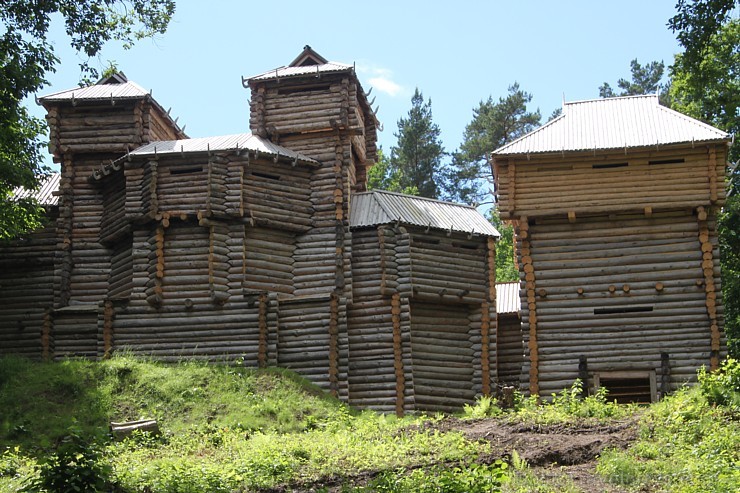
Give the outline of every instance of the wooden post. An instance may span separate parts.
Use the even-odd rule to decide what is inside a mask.
[[[330,300],[329,341],[329,382],[331,394],[337,397],[338,395],[338,312],[339,298],[336,293],[332,293]]]
[[[661,352],[661,398],[665,397],[670,391],[670,385],[671,375],[669,356],[668,352]]]
[[[268,297],[266,292],[259,295],[259,335],[258,358],[258,364],[259,368],[265,368],[267,365],[267,361],[268,357],[267,352],[268,327],[267,320]]]
[[[489,352],[490,342],[490,322],[491,318],[489,313],[490,308],[489,303],[485,302],[481,304],[481,359],[482,393],[485,395],[491,395],[490,362],[490,356]]]
[[[71,278],[73,266],[73,220],[74,198],[74,168],[71,156],[65,155],[63,161],[60,185],[60,216],[58,221],[59,231],[61,256],[60,265],[60,283],[58,303],[59,306],[66,306],[69,302],[71,295]]]
[[[510,215],[513,215],[515,211],[516,189],[516,175],[515,166],[513,162],[508,163],[509,193],[509,199],[508,208]]]
[[[705,296],[706,298],[705,304],[710,324],[711,351],[710,354],[710,369],[715,370],[719,367],[720,335],[717,312],[714,276],[713,246],[710,240],[709,229],[707,222],[707,211],[702,207],[697,207],[697,213],[699,238],[702,255],[702,261],[701,265],[704,277]]]
[[[708,149],[708,167],[709,193],[710,201],[713,205],[717,202],[718,198],[717,175],[716,164],[717,166],[716,149],[714,145],[710,145]]]
[[[526,291],[528,311],[530,365],[529,386],[531,395],[539,395],[539,389],[538,366],[539,359],[537,335],[536,289],[535,277],[531,254],[531,246],[529,236],[529,225],[528,218],[525,216],[520,219],[519,229],[522,240],[522,262],[525,275]]]
[[[110,300],[105,300],[103,314],[103,357],[105,359],[109,359],[113,348],[113,321],[114,315],[113,302]]]
[[[578,365],[579,373],[579,378],[582,383],[582,388],[581,397],[584,398],[588,396],[589,392],[588,366],[587,362],[587,358],[584,354],[579,357],[579,367]]]
[[[379,266],[381,278],[380,281],[380,289],[381,293],[385,293],[387,280],[386,267],[385,237],[384,227],[380,226],[382,227],[378,227],[377,231],[379,246],[380,257]]]
[[[391,298],[391,309],[393,329],[394,367],[396,382],[396,396],[395,401],[396,415],[400,417],[404,416],[404,405],[405,383],[403,361],[403,354],[401,328],[401,306],[399,293],[394,293]]]

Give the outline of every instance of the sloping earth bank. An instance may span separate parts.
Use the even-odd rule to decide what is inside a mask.
[[[482,463],[491,463],[498,459],[510,459],[514,451],[527,463],[530,471],[545,481],[567,476],[584,492],[603,492],[616,493],[624,490],[604,482],[595,472],[596,460],[601,452],[608,448],[625,448],[635,439],[637,427],[634,419],[596,425],[585,422],[569,425],[531,426],[494,419],[484,419],[475,421],[448,418],[426,426],[443,431],[459,431],[472,440],[484,440],[491,443],[491,453],[478,459]],[[368,472],[356,476],[322,481],[320,485],[295,485],[269,490],[276,493],[292,491],[307,492],[322,491],[339,492],[342,484],[365,484],[375,476],[378,472]]]

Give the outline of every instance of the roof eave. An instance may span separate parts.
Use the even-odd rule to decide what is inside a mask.
[[[547,157],[563,155],[573,155],[589,153],[602,153],[619,152],[623,153],[636,152],[642,152],[650,150],[674,149],[678,148],[693,147],[703,145],[725,143],[731,146],[731,137],[696,141],[668,143],[658,143],[651,145],[643,146],[621,147],[563,150],[534,151],[530,152],[499,153],[495,150],[492,154],[493,159],[504,158],[524,158],[529,159],[535,157]]]

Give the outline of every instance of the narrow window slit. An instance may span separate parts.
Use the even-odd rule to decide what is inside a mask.
[[[618,314],[627,313],[653,312],[653,306],[621,306],[623,307],[599,308],[594,309],[594,315]]]
[[[627,167],[629,163],[625,162],[621,162],[623,163],[611,163],[597,164],[593,164],[592,167],[594,169],[606,169],[623,167]]]

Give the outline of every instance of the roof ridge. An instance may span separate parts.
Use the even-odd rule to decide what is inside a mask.
[[[568,101],[564,102],[564,106],[569,105],[588,103],[601,102],[608,102],[617,100],[632,99],[654,99],[659,102],[659,96],[656,92],[651,94],[631,95],[618,96],[606,97],[602,97],[580,100]]]
[[[417,200],[430,201],[436,203],[441,203],[461,207],[477,210],[477,208],[473,206],[456,202],[448,201],[426,197],[385,190],[378,189],[362,193],[379,193],[398,196],[412,199]]]

